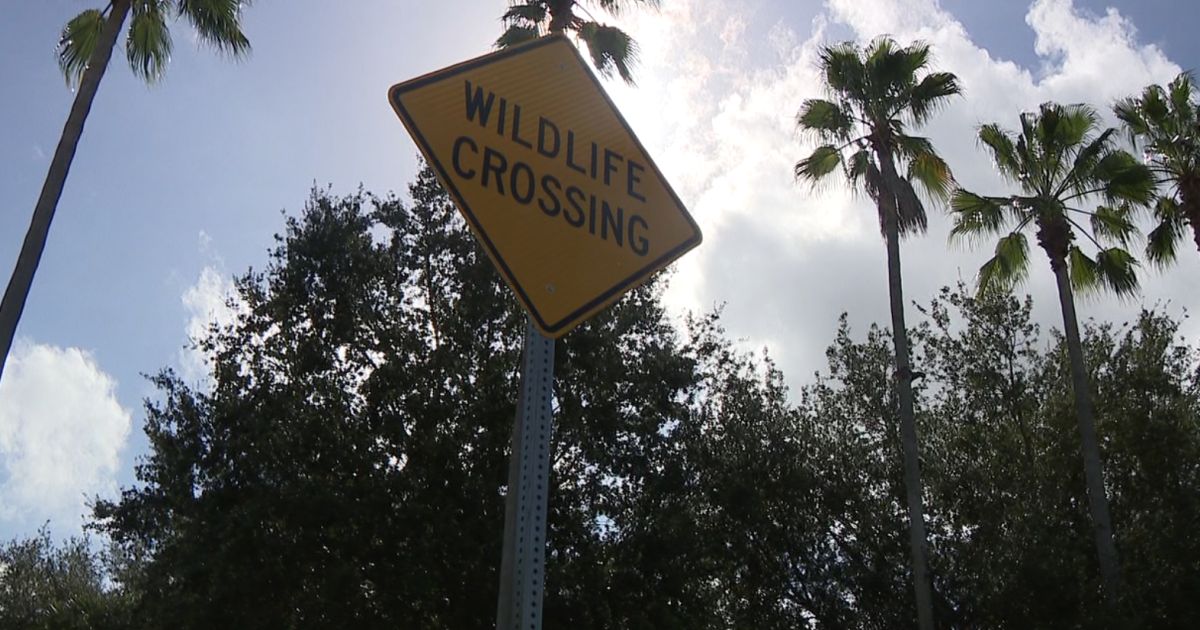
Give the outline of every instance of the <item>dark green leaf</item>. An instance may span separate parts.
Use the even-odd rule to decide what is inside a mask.
[[[176,0],[178,11],[196,30],[201,42],[235,58],[245,57],[251,50],[249,41],[242,29],[242,9],[250,4],[244,0]]]
[[[632,67],[637,64],[638,50],[636,44],[628,34],[618,28],[590,21],[584,21],[578,31],[581,40],[586,44],[594,65],[602,75],[610,77],[615,73],[628,84],[633,85]]]
[[[1109,206],[1101,206],[1096,209],[1090,218],[1092,231],[1098,239],[1108,239],[1116,242],[1124,246],[1128,246],[1130,242],[1138,233],[1138,229],[1130,219],[1130,210],[1128,206],[1113,207]]]
[[[126,55],[133,73],[149,83],[154,83],[163,77],[172,49],[172,40],[166,20],[165,7],[157,3],[135,3],[133,9],[126,41]]]
[[[841,154],[837,147],[830,145],[825,145],[816,148],[811,155],[803,159],[796,164],[794,173],[797,180],[815,184],[839,168],[842,162]]]
[[[821,99],[808,99],[802,105],[796,117],[796,122],[800,131],[813,134],[818,138],[828,141],[835,141],[841,143],[848,142],[853,134],[855,122],[850,112],[835,102]]]
[[[1000,290],[1007,290],[1019,285],[1028,277],[1029,253],[1027,240],[1022,232],[1013,232],[998,240],[993,257],[980,268],[978,279],[978,286],[981,291]]]
[[[99,10],[89,9],[71,19],[63,29],[57,48],[57,55],[60,69],[70,86],[78,85],[87,66],[104,26],[105,17]]]

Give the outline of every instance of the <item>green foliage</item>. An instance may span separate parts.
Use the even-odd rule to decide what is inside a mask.
[[[60,69],[69,84],[75,85],[79,83],[91,57],[104,26],[105,16],[100,10],[91,9],[84,11],[72,19],[64,26],[57,49]]]
[[[1109,619],[1100,599],[1099,575],[1093,553],[1083,471],[1079,461],[1069,363],[1063,338],[1046,348],[1037,326],[1030,322],[1031,304],[994,291],[972,298],[960,291],[946,291],[925,311],[930,319],[912,338],[927,380],[924,413],[929,450],[926,469],[931,497],[931,534],[939,593],[949,603],[943,621],[950,627],[1108,628]],[[1125,578],[1128,609],[1135,611],[1135,628],[1191,627],[1200,615],[1194,596],[1200,548],[1180,524],[1200,518],[1198,459],[1200,452],[1200,410],[1195,349],[1178,344],[1178,323],[1159,313],[1143,312],[1136,321],[1120,329],[1107,325],[1086,327],[1084,345],[1096,397],[1097,419]]]
[[[635,84],[632,69],[637,63],[639,54],[637,44],[627,33],[616,27],[595,22],[582,22],[578,29],[579,39],[585,43],[591,56],[593,64],[603,75],[611,77],[614,70],[622,80],[631,85]]]
[[[134,74],[148,83],[155,83],[164,76],[172,49],[169,20],[185,19],[198,35],[200,41],[229,56],[240,58],[250,53],[250,44],[241,27],[242,9],[252,3],[244,0],[119,0],[108,4],[103,11],[94,9],[85,10],[67,23],[62,32],[57,48],[59,65],[69,85],[78,85],[96,47],[101,32],[112,11],[120,10],[117,4],[124,4],[132,14],[128,28],[125,50],[129,65]]]
[[[639,51],[636,42],[621,29],[597,20],[586,7],[590,5],[613,16],[619,16],[633,5],[656,11],[660,4],[660,0],[597,0],[581,3],[575,0],[518,0],[511,3],[502,17],[505,30],[493,45],[502,49],[518,45],[549,34],[569,34],[584,43],[595,67],[603,76],[611,78],[614,74],[632,86],[635,82],[633,70],[637,63]],[[576,14],[578,8],[584,15]]]
[[[849,41],[825,47],[820,54],[820,68],[829,99],[807,99],[795,117],[799,132],[820,143],[813,153],[795,164],[795,179],[815,186],[840,170],[852,189],[864,191],[876,204],[882,231],[889,215],[896,217],[900,235],[922,233],[928,227],[925,206],[913,187],[915,181],[932,201],[947,199],[954,180],[948,165],[937,154],[928,139],[910,135],[907,128],[925,125],[936,111],[962,90],[954,74],[928,71],[932,58],[929,45],[919,42],[903,48],[889,38],[879,38],[863,49]],[[898,176],[896,165],[907,166],[907,176]]]
[[[954,222],[950,238],[977,242],[988,236],[1014,234],[1029,226],[1036,226],[1039,243],[1049,256],[1052,268],[1067,267],[1075,289],[1086,291],[1106,289],[1123,296],[1137,291],[1136,261],[1125,248],[1139,234],[1130,217],[1153,201],[1154,181],[1151,171],[1113,143],[1114,129],[1099,130],[1099,115],[1089,106],[1046,103],[1035,113],[1022,113],[1018,133],[992,123],[981,127],[977,136],[1003,177],[1019,188],[1020,193],[1009,197],[986,197],[960,189],[950,199]],[[978,278],[981,290],[996,282],[998,288],[1011,287],[1015,278],[1024,277],[1029,258],[1012,256],[1015,251],[997,246],[996,255],[982,267]],[[1075,233],[1082,234],[1098,251],[1093,258],[1077,246]],[[1079,220],[1087,216],[1087,226]],[[1105,248],[1104,242],[1116,244]],[[1021,264],[1019,272],[1012,265]]]
[[[1022,283],[1027,277],[1029,250],[1027,241],[1024,234],[1020,232],[1015,232],[998,239],[994,256],[982,266],[979,272],[979,284],[983,287],[995,287],[1005,289],[1010,289]]]
[[[134,595],[120,583],[105,585],[105,577],[114,575],[112,559],[93,551],[88,538],[71,538],[58,547],[51,541],[48,527],[43,527],[35,537],[0,545],[0,626],[8,630],[115,630],[132,628]]]
[[[113,537],[119,551],[101,567],[79,547],[59,591],[30,571],[0,575],[0,615],[22,610],[29,627],[178,628],[493,628],[508,452],[524,317],[428,168],[408,188],[411,201],[315,191],[301,216],[290,219],[267,268],[238,279],[239,319],[197,341],[211,354],[211,383],[191,386],[167,371],[152,379],[160,392],[145,408],[151,451],[118,501],[97,503],[95,528]],[[891,336],[875,326],[857,340],[843,317],[824,372],[790,397],[773,362],[738,351],[720,326],[719,313],[689,316],[680,332],[663,311],[659,278],[556,342],[554,464],[549,516],[545,625],[578,628],[762,628],[879,629],[915,626],[908,565],[907,507]],[[926,514],[938,623],[954,628],[1105,628],[1073,412],[1069,363],[1060,337],[1048,345],[1030,319],[1031,305],[998,291],[970,297],[960,288],[934,300],[911,335],[929,501]],[[1177,323],[1148,312],[1127,328],[1089,327],[1084,340],[1129,588],[1126,598],[1145,628],[1191,627],[1200,617],[1195,597],[1200,549],[1192,533],[1200,514],[1200,354],[1177,343]],[[46,626],[59,610],[107,611],[111,624]],[[12,594],[71,591],[101,595],[75,608],[19,607],[10,603],[92,599]],[[45,541],[3,557],[54,557]]]
[[[1190,224],[1196,244],[1200,249],[1200,103],[1196,96],[1200,92],[1191,73],[1183,72],[1165,87],[1155,84],[1146,87],[1141,96],[1121,99],[1114,106],[1114,112],[1121,121],[1131,140],[1142,145],[1147,159],[1160,182],[1169,188],[1159,199],[1154,213],[1159,225],[1152,232],[1146,248],[1146,257],[1158,266],[1167,266],[1176,260],[1176,243],[1184,238],[1186,224]]]
[[[213,331],[200,345],[213,354],[211,389],[198,389],[166,371],[153,379],[160,396],[147,406],[147,432],[153,451],[137,470],[141,485],[96,508],[99,527],[122,544],[152,551],[141,581],[143,615],[162,627],[491,627],[494,623],[507,450],[515,403],[522,314],[428,168],[410,188],[411,205],[362,193],[339,199],[317,190],[300,218],[290,220],[266,271],[244,275],[237,283],[243,313],[234,327]],[[549,501],[546,624],[576,627],[710,627],[715,613],[715,562],[694,550],[714,544],[693,526],[702,514],[691,442],[703,406],[720,398],[705,391],[735,377],[707,355],[720,343],[710,332],[682,342],[659,305],[661,288],[653,282],[557,342],[553,489]],[[714,410],[709,421],[719,427],[724,417]]]

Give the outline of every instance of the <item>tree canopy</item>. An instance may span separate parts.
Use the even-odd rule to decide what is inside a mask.
[[[211,381],[189,384],[168,370],[152,377],[159,394],[145,406],[151,451],[138,468],[139,484],[96,506],[94,527],[115,542],[107,561],[77,546],[56,550],[47,539],[11,542],[0,558],[0,615],[29,610],[24,627],[94,627],[53,616],[62,610],[108,610],[112,628],[492,628],[498,578],[507,457],[523,317],[429,170],[424,170],[409,188],[409,200],[315,190],[301,215],[289,220],[268,267],[237,279],[238,321],[199,340],[211,358]],[[545,624],[585,628],[897,628],[917,622],[908,580],[906,499],[890,332],[876,326],[857,336],[844,319],[816,381],[789,394],[768,355],[746,354],[723,332],[718,311],[674,321],[661,304],[663,276],[557,342],[553,485],[549,505]],[[1062,336],[1031,324],[1031,303],[995,291],[976,295],[960,286],[925,305],[910,342],[925,375],[914,383],[928,490],[927,516],[936,618],[946,628],[1107,628],[1074,426],[1070,373]],[[1148,311],[1129,325],[1085,325],[1083,346],[1096,391],[1097,421],[1128,578],[1126,596],[1143,628],[1187,627],[1200,620],[1200,547],[1192,528],[1200,513],[1200,352],[1178,342],[1178,323]],[[72,578],[52,583],[16,566],[42,566]]]

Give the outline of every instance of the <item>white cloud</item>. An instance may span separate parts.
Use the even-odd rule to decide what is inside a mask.
[[[182,377],[189,383],[207,382],[209,374],[206,354],[194,344],[205,337],[213,324],[223,327],[234,323],[238,310],[228,304],[235,292],[233,282],[227,277],[222,265],[218,263],[204,267],[195,284],[185,290],[181,299],[188,318],[185,329],[188,341],[187,346],[181,351],[179,359]],[[202,231],[201,239],[206,249],[210,241]]]
[[[98,494],[108,497],[115,495],[120,456],[131,428],[131,413],[116,401],[117,382],[105,373],[89,353],[75,348],[61,348],[19,340],[8,358],[0,390],[0,524],[24,530],[50,519],[56,532],[78,531],[87,510],[86,501]]]
[[[828,0],[805,32],[786,22],[764,27],[753,19],[761,3],[729,0],[677,0],[665,4],[661,13],[635,15],[627,25],[644,49],[639,89],[609,86],[613,97],[705,232],[705,244],[681,261],[668,298],[676,308],[704,309],[725,301],[729,331],[754,346],[768,345],[795,385],[824,364],[823,354],[842,311],[849,311],[854,326],[888,322],[884,250],[871,206],[835,188],[815,194],[792,182],[792,167],[812,148],[796,136],[793,117],[803,100],[823,94],[815,68],[816,52],[839,32],[864,42],[886,33],[905,43],[919,38],[933,44],[937,67],[958,74],[966,93],[925,129],[964,185],[987,193],[1007,190],[974,142],[974,130],[983,121],[1015,126],[1018,114],[1046,101],[1089,102],[1112,120],[1107,108],[1115,98],[1137,92],[1147,83],[1169,81],[1180,69],[1155,46],[1139,44],[1132,24],[1113,10],[1097,17],[1079,12],[1069,0],[1035,0],[1025,20],[1035,36],[1039,68],[1023,68],[977,45],[959,21],[933,0]],[[947,247],[948,219],[934,209],[928,236],[906,242],[903,252],[906,299],[926,303],[942,286],[971,280],[990,252]],[[1166,275],[1143,275],[1145,304],[1170,301],[1173,307],[1200,308],[1200,265],[1186,257],[1182,266]],[[1048,326],[1061,323],[1054,290],[1044,259],[1035,256],[1029,291],[1036,298],[1038,319]],[[1120,321],[1131,317],[1141,305],[1102,298],[1081,303],[1081,316]]]

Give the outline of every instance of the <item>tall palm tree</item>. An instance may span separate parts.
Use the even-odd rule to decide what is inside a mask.
[[[887,251],[888,275],[907,501],[909,514],[913,578],[920,630],[933,629],[930,582],[925,551],[926,542],[918,444],[913,406],[912,377],[904,312],[899,243],[903,236],[923,233],[927,229],[926,207],[912,184],[916,183],[932,200],[945,201],[954,184],[951,172],[927,138],[909,134],[909,129],[922,126],[961,89],[955,74],[929,71],[932,57],[929,45],[919,41],[903,48],[890,38],[877,38],[864,49],[850,41],[826,47],[820,53],[820,70],[829,99],[806,99],[797,116],[798,129],[823,144],[795,165],[795,178],[814,185],[839,171],[855,191],[863,191],[875,204]],[[902,177],[898,166],[906,167]]]
[[[1195,246],[1200,250],[1200,103],[1197,99],[1198,88],[1191,74],[1185,72],[1178,75],[1165,89],[1157,85],[1147,86],[1141,96],[1123,99],[1114,104],[1114,112],[1122,122],[1132,141],[1141,143],[1146,154],[1146,160],[1161,182],[1169,186],[1169,193],[1161,196],[1155,205],[1154,213],[1159,225],[1148,234],[1146,254],[1149,261],[1164,267],[1175,260],[1177,243],[1184,238],[1186,229],[1190,226]]]
[[[607,78],[615,73],[628,84],[634,83],[632,70],[637,61],[638,51],[636,44],[629,35],[619,28],[600,22],[593,17],[588,7],[597,8],[611,15],[618,15],[635,6],[657,10],[662,0],[587,0],[582,3],[578,0],[515,0],[503,16],[505,31],[496,42],[497,48],[506,48],[550,34],[571,34],[586,45],[596,69]]]
[[[79,141],[94,98],[126,19],[131,14],[125,45],[126,56],[132,72],[150,84],[163,76],[173,47],[167,21],[183,17],[195,30],[201,41],[234,58],[245,56],[251,48],[241,29],[241,11],[251,0],[112,0],[102,9],[87,9],[65,24],[57,48],[58,63],[69,84],[77,87],[77,92],[39,197],[14,270],[0,304],[0,377],[44,249],[51,224]]]
[[[1012,287],[1026,277],[1029,264],[1029,247],[1023,229],[1034,230],[1056,280],[1065,329],[1075,403],[1078,417],[1088,497],[1105,599],[1115,607],[1121,598],[1120,575],[1094,420],[1091,389],[1082,351],[1073,291],[1110,290],[1122,296],[1138,290],[1137,263],[1126,247],[1138,233],[1129,216],[1137,209],[1149,205],[1154,200],[1155,182],[1150,169],[1116,145],[1115,129],[1100,130],[1099,114],[1089,106],[1046,103],[1036,112],[1021,114],[1019,133],[991,124],[980,127],[978,137],[1002,176],[1020,190],[1008,197],[987,197],[963,190],[955,191],[951,203],[954,220],[951,238],[974,240],[999,234],[993,257],[982,266],[977,279],[981,290]],[[1078,245],[1077,233],[1097,252],[1091,257]]]

